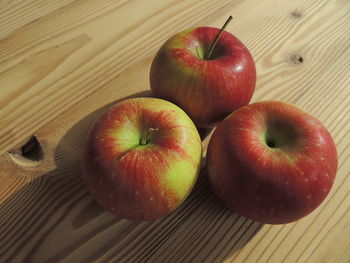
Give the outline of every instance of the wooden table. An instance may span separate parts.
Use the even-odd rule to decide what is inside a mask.
[[[350,135],[350,2],[346,0],[257,1],[253,0],[193,0],[189,1],[163,0],[115,0],[63,0],[59,1],[37,0],[0,0],[0,258],[0,262],[233,262],[330,262],[350,262]],[[84,137],[90,124],[114,101],[131,96],[150,95],[148,76],[151,61],[160,45],[172,34],[192,26],[211,26],[220,27],[230,14],[235,17],[227,30],[239,37],[251,51],[256,61],[258,76],[257,86],[253,101],[272,99],[282,100],[299,105],[321,120],[333,135],[339,153],[339,168],[335,184],[325,202],[310,215],[298,222],[284,225],[263,225],[239,216],[225,208],[213,193],[203,172],[191,196],[174,214],[154,222],[136,223],[118,218],[100,208],[92,199],[80,179],[79,162]],[[209,136],[203,143],[206,148]],[[22,151],[24,157],[17,156]]]

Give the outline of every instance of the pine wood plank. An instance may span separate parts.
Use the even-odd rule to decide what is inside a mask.
[[[350,100],[350,61],[350,3],[345,0],[279,1],[275,0],[257,1],[250,0],[232,1],[163,1],[149,0],[145,6],[144,1],[37,1],[0,1],[0,253],[0,262],[251,262],[350,262],[350,256],[350,204],[349,160]],[[157,49],[173,33],[191,26],[207,25],[219,27],[230,14],[236,18],[228,29],[242,40],[252,52],[256,61],[258,76],[257,88],[253,101],[272,99],[288,101],[303,107],[324,122],[334,137],[339,155],[339,169],[335,185],[324,203],[309,216],[295,223],[284,225],[263,225],[239,216],[225,208],[210,189],[204,169],[193,192],[187,201],[172,215],[154,222],[136,223],[118,218],[101,209],[90,197],[80,179],[79,168],[81,149],[88,127],[112,102],[131,96],[150,96],[148,78],[150,64]],[[43,147],[44,159],[38,167],[26,167],[16,164],[7,152],[23,144],[34,133]],[[205,148],[210,136],[202,142]]]

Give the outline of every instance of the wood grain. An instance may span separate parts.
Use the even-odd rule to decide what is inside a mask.
[[[161,1],[151,0],[146,3],[140,0],[30,1],[2,0],[0,4],[0,247],[0,262],[247,262],[344,262],[350,262],[350,136],[350,73],[350,2],[346,0],[255,1],[251,0],[229,1]],[[148,77],[150,64],[156,51],[169,36],[187,27],[203,25],[219,27],[230,14],[236,18],[228,29],[242,40],[252,52],[257,65],[258,81],[253,100],[282,100],[299,105],[321,120],[330,131],[336,143],[339,157],[339,168],[334,187],[324,203],[310,215],[295,223],[284,225],[263,225],[239,216],[224,207],[211,190],[204,169],[194,190],[186,202],[172,215],[153,222],[139,223],[118,218],[103,210],[93,201],[80,179],[79,165],[81,150],[87,130],[94,120],[114,102],[132,96],[150,96]],[[44,152],[44,158],[38,166],[30,167],[17,164],[7,152],[20,147],[34,134],[38,137]],[[211,135],[202,142],[205,150]]]

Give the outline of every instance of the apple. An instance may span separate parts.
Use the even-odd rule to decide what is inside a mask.
[[[195,184],[199,172],[202,153],[201,140],[194,124],[184,111],[175,105],[167,101],[154,98],[134,98],[118,102],[108,110],[93,124],[88,133],[82,161],[82,176],[91,194],[100,205],[114,214],[123,218],[138,221],[153,220],[167,215],[176,209],[187,197]]]
[[[173,102],[184,110],[193,120],[197,127],[208,128],[213,126],[235,110],[249,103],[255,90],[256,78],[255,63],[249,51],[240,40],[228,32],[223,30],[232,18],[231,16],[226,22],[222,29],[207,27],[201,27],[190,29],[177,33],[165,42],[159,50],[152,63],[150,73],[150,83],[152,92],[154,96]]]
[[[273,224],[282,224],[295,221],[307,215],[320,205],[329,192],[335,179],[338,163],[336,147],[330,134],[320,121],[305,111],[291,104],[275,101],[265,101],[244,106],[234,112],[218,125],[209,142],[207,156],[207,170],[213,189],[224,203],[234,211],[245,217],[264,223]]]

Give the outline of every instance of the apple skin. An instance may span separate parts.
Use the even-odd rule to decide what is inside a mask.
[[[82,176],[89,190],[95,199],[101,206],[120,217],[136,221],[143,221],[156,219],[167,215],[176,209],[187,197],[195,184],[199,172],[202,153],[201,141],[197,129],[186,113],[174,104],[160,99],[150,98],[134,98],[119,102],[106,111],[94,124],[89,131],[82,160]],[[142,139],[146,139],[146,145],[141,145]]]
[[[207,156],[207,170],[213,189],[224,203],[234,211],[245,217],[264,223],[273,224],[281,224],[293,222],[305,216],[314,210],[325,199],[331,188],[335,179],[338,163],[336,147],[330,134],[321,122],[308,113],[293,105],[276,101],[266,101],[252,104],[241,108],[234,112],[218,125],[209,142]]]
[[[210,59],[205,59],[210,49],[212,43],[220,30],[216,28],[208,27],[201,27],[183,31],[174,35],[164,43],[156,55],[152,63],[150,73],[150,79],[151,89],[154,96],[173,102],[184,110],[191,118],[198,127],[206,128],[214,126],[218,122],[222,120],[232,112],[237,109],[249,103],[254,93],[256,81],[256,73],[255,64],[250,53],[241,41],[231,34],[224,31],[219,39]]]

